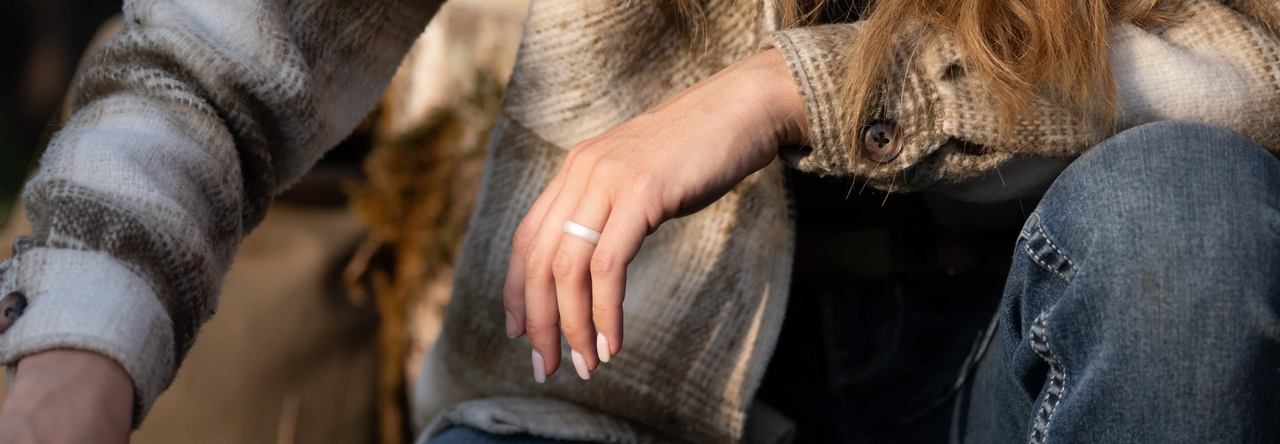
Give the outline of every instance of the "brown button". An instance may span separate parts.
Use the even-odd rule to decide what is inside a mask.
[[[865,156],[879,163],[887,163],[897,157],[901,151],[901,143],[895,124],[882,120],[876,120],[865,127],[863,135],[863,152]]]
[[[0,333],[7,331],[23,313],[27,305],[27,298],[21,292],[13,292],[0,299]]]

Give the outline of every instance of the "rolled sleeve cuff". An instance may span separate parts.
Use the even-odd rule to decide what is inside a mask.
[[[844,130],[846,126],[841,120],[841,100],[842,82],[836,80],[842,70],[840,58],[845,48],[861,28],[861,24],[843,24],[789,29],[770,34],[761,45],[761,49],[776,49],[783,57],[791,73],[804,104],[809,132],[809,142],[812,152],[796,153],[783,153],[782,160],[789,165],[808,171],[826,175],[848,174],[850,162],[850,144]]]
[[[174,371],[174,338],[171,319],[150,285],[118,260],[98,252],[62,249],[34,248],[21,254],[0,268],[0,295],[19,292],[27,297],[28,304],[24,312],[0,338],[0,364],[8,365],[11,376],[20,358],[52,349],[76,349],[99,353],[119,363],[133,380],[135,394],[134,427],[138,425],[158,396],[171,382]]]

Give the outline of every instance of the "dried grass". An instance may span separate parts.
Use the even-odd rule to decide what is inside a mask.
[[[353,304],[366,304],[371,296],[381,318],[377,335],[380,364],[378,391],[378,430],[381,443],[404,443],[408,437],[406,387],[408,377],[405,364],[411,348],[410,312],[421,300],[432,279],[451,272],[467,228],[467,220],[474,207],[489,133],[497,116],[501,89],[496,76],[482,70],[477,72],[474,90],[463,99],[434,112],[418,127],[401,135],[385,136],[389,131],[386,125],[375,123],[374,147],[363,165],[368,179],[351,189],[353,211],[371,231],[344,272],[344,281]],[[439,311],[441,320],[447,300],[429,301],[430,309]]]

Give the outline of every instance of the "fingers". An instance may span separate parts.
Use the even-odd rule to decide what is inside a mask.
[[[518,227],[513,238],[512,251],[503,289],[503,298],[506,320],[506,328],[509,338],[515,338],[524,334],[526,314],[525,301],[525,259],[539,224],[561,187],[566,170],[562,168],[535,202]]]
[[[596,329],[592,317],[592,285],[589,267],[596,246],[593,242],[568,234],[561,237],[559,246],[552,264],[552,269],[556,284],[556,296],[559,303],[562,331],[572,350],[572,355],[578,375],[585,380],[599,364]],[[602,190],[592,188],[582,200],[570,220],[591,230],[602,227],[608,216],[608,194]]]
[[[627,265],[633,260],[647,235],[649,228],[646,215],[639,205],[626,205],[613,210],[603,230],[600,242],[595,247],[589,266],[592,301],[592,314],[597,332],[597,353],[601,360],[606,362],[621,350],[623,338],[623,316],[622,307],[625,291]]]
[[[524,293],[526,317],[526,329],[531,346],[544,358],[545,375],[552,375],[558,369],[561,357],[560,340],[561,321],[557,298],[555,277],[552,268],[563,234],[563,225],[575,209],[587,184],[589,175],[579,171],[589,172],[593,162],[579,154],[567,157],[564,181],[538,226],[524,259]]]
[[[627,264],[634,258],[649,230],[651,215],[642,209],[655,206],[645,204],[642,193],[614,185],[621,164],[574,151],[566,160],[566,165],[534,204],[515,233],[511,260],[504,288],[504,304],[507,310],[508,335],[514,337],[526,332],[531,345],[535,381],[542,382],[559,368],[561,357],[560,332],[564,333],[577,374],[583,379],[589,379],[591,371],[620,351],[623,338],[622,306],[625,290]],[[598,234],[599,247],[589,236],[565,234],[566,220],[581,225]],[[631,209],[610,214],[620,192]]]

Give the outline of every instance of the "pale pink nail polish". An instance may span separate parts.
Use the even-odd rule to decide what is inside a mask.
[[[580,353],[575,350],[571,350],[571,355],[574,366],[580,378],[587,381],[590,377],[590,373],[583,357]]]
[[[512,313],[506,310],[506,328],[508,337],[513,339],[518,336],[518,327],[515,319]]]
[[[534,378],[537,383],[544,383],[546,379],[546,364],[542,356],[537,350],[532,350],[532,359]]]
[[[609,362],[611,356],[609,344],[607,338],[601,333],[597,331],[597,349],[599,357],[602,362]]]

